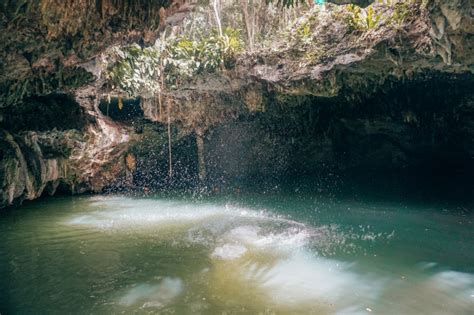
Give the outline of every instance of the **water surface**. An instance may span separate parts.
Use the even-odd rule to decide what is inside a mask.
[[[469,207],[450,202],[441,203],[401,200],[396,202],[370,198],[326,198],[310,194],[277,192],[266,194],[245,194],[203,198],[151,196],[143,197],[105,196],[60,197],[39,200],[0,216],[0,314],[22,313],[170,314],[472,314],[474,307],[474,217]]]

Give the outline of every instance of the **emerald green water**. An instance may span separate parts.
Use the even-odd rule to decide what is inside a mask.
[[[474,314],[474,216],[468,206],[450,202],[428,202],[409,200],[387,201],[383,198],[329,198],[309,193],[291,193],[276,192],[267,194],[242,193],[237,195],[203,198],[150,196],[146,197],[100,196],[61,197],[38,200],[0,216],[0,314],[67,314],[71,313],[118,314],[408,314]]]

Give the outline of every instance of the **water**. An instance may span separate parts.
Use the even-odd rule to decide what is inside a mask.
[[[232,196],[211,197],[197,200],[187,197],[152,196],[144,197],[101,196],[61,197],[40,200],[0,216],[0,314],[27,313],[55,314],[74,313],[121,314],[371,314],[474,314],[474,216],[469,206],[448,202],[425,202],[410,200],[387,201],[370,198],[327,198],[312,194],[277,192],[263,195],[246,193]]]

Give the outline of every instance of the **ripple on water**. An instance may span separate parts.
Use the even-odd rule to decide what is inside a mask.
[[[166,277],[157,284],[151,284],[145,283],[139,284],[127,291],[119,300],[119,304],[128,307],[133,306],[137,306],[145,308],[163,308],[169,304],[183,292],[184,285],[182,279]]]
[[[267,216],[264,213],[230,205],[220,205],[201,203],[194,203],[154,200],[137,200],[122,198],[110,198],[108,199],[103,199],[93,202],[94,207],[99,209],[90,212],[86,214],[76,215],[66,221],[67,224],[88,226],[101,229],[112,229],[117,228],[121,230],[127,229],[142,228],[146,225],[156,227],[177,224],[188,224],[191,222],[207,220],[214,218],[221,218],[225,217],[230,218],[263,218]]]
[[[115,231],[119,233],[126,231],[144,231],[146,227],[171,229],[174,236],[172,244],[188,243],[205,247],[210,266],[205,273],[190,275],[186,278],[165,277],[158,283],[140,283],[123,294],[119,300],[119,305],[126,307],[150,307],[161,308],[184,296],[190,296],[188,283],[199,277],[205,278],[198,290],[204,295],[214,297],[214,303],[227,306],[230,300],[243,305],[254,305],[257,310],[265,309],[286,310],[291,314],[294,309],[313,310],[317,304],[317,313],[328,314],[366,314],[370,311],[392,313],[398,310],[418,310],[420,314],[437,314],[436,307],[428,308],[430,298],[450,305],[442,310],[455,311],[464,310],[470,307],[474,298],[474,281],[472,275],[449,271],[435,273],[423,281],[419,279],[406,285],[389,274],[385,275],[356,271],[356,265],[320,256],[316,253],[326,253],[330,255],[337,249],[349,250],[355,247],[354,242],[375,242],[392,239],[394,233],[376,233],[368,229],[361,231],[351,230],[344,232],[336,225],[313,227],[264,211],[259,211],[233,205],[225,205],[152,200],[137,200],[122,198],[94,200],[94,211],[69,218],[67,224]],[[426,301],[421,309],[411,303],[411,297]],[[430,270],[431,264],[419,269]],[[455,298],[455,303],[449,301],[446,297]],[[398,305],[394,297],[404,305]],[[155,233],[157,238],[161,237],[161,233]]]
[[[215,257],[227,260],[230,260],[235,259],[240,257],[247,252],[247,248],[245,246],[234,244],[224,244],[224,245],[216,247],[212,253],[212,257]]]
[[[373,277],[359,274],[351,271],[352,264],[345,263],[335,260],[319,257],[310,252],[306,246],[316,233],[300,224],[294,225],[289,223],[283,228],[279,224],[280,230],[268,229],[268,226],[248,225],[238,226],[223,234],[211,255],[214,261],[210,279],[216,279],[217,283],[209,283],[210,287],[220,287],[220,294],[228,291],[227,297],[236,290],[251,291],[253,296],[259,296],[261,300],[277,309],[284,308],[298,308],[305,306],[311,309],[315,304],[334,311],[351,307],[354,313],[365,311],[367,305],[372,305],[383,288],[384,282]]]

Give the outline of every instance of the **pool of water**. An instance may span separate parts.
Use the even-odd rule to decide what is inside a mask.
[[[140,197],[104,196],[59,197],[39,200],[0,215],[0,314],[25,313],[57,314],[73,313],[116,314],[144,313],[159,314],[465,314],[472,314],[474,309],[474,215],[469,206],[452,203],[441,203],[401,200],[393,202],[367,198],[328,198],[309,194],[276,192],[265,194],[242,193],[237,195],[201,198],[153,196]]]

